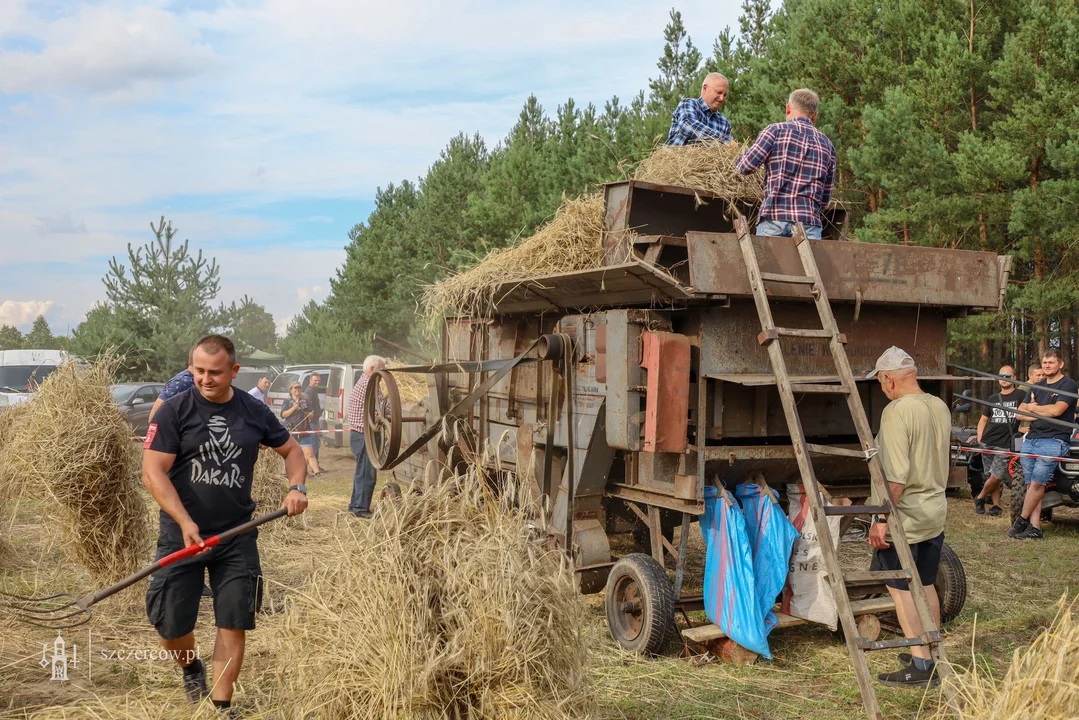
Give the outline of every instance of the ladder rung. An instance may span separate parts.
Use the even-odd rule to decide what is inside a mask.
[[[775,330],[778,335],[783,336],[809,338],[813,338],[830,339],[837,334],[831,330],[821,329],[791,328],[776,327]]]
[[[933,631],[914,638],[902,638],[883,641],[871,642],[860,636],[857,640],[858,648],[864,651],[872,651],[904,647],[930,646],[942,642],[942,636],[938,631]]]
[[[863,450],[853,450],[845,448],[830,446],[806,443],[805,447],[813,454],[832,455],[867,460],[873,455]]]
[[[862,515],[886,515],[890,514],[890,507],[883,505],[852,505],[850,506],[824,506],[824,515],[829,516]]]
[[[886,580],[911,580],[911,573],[909,570],[901,569],[899,570],[867,571],[862,571],[846,572],[841,575],[846,585],[856,585],[877,584]]]
[[[829,384],[799,383],[792,383],[791,387],[794,392],[805,393],[834,394],[849,394],[849,392],[843,385]]]
[[[760,276],[763,281],[775,282],[793,284],[802,284],[811,285],[817,282],[816,278],[805,276],[761,272]]]

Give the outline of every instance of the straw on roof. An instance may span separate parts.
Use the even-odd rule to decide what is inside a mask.
[[[983,668],[975,664],[970,671],[957,674],[955,682],[961,701],[960,720],[1061,720],[1079,717],[1079,625],[1075,618],[1076,600],[1068,602],[1066,593],[1058,603],[1058,613],[1051,626],[1042,632],[1027,649],[1015,651],[1012,663],[1003,679],[997,681]],[[945,706],[937,717],[954,717]]]
[[[472,467],[468,473],[376,505],[373,520],[343,519],[333,536],[336,545],[311,555],[315,571],[288,602],[280,645],[276,650],[281,709],[287,717],[352,718],[577,718],[586,716],[592,702],[583,606],[579,603],[567,561],[531,533],[528,519],[511,501],[515,485],[504,486],[501,499],[493,493],[495,478]]]
[[[151,544],[149,515],[140,482],[140,455],[136,444],[131,441],[131,429],[113,401],[109,389],[119,360],[111,355],[86,368],[69,362],[50,374],[24,408],[9,442],[4,445],[3,460],[6,473],[11,473],[34,494],[43,494],[55,500],[50,510],[49,526],[60,532],[66,550],[99,581],[112,581],[130,574],[148,559]]]

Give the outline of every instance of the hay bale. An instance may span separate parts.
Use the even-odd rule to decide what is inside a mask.
[[[255,517],[278,510],[288,492],[289,483],[285,470],[283,458],[272,448],[261,447],[253,470],[251,494],[256,506],[254,512]],[[260,533],[270,532],[285,524],[279,521],[263,525],[260,529]]]
[[[1058,604],[1058,614],[1050,627],[1042,632],[1027,649],[1015,651],[1012,663],[1003,679],[998,682],[976,663],[968,672],[956,674],[955,684],[961,699],[960,720],[989,720],[1021,717],[1027,720],[1060,720],[1079,717],[1079,624],[1074,616],[1076,601],[1068,602],[1066,593]],[[954,717],[947,707],[943,707],[938,717]]]
[[[506,282],[519,281],[538,276],[598,267],[602,260],[601,236],[603,225],[604,202],[601,193],[592,193],[573,199],[564,198],[553,219],[543,226],[532,236],[507,249],[494,250],[473,267],[427,287],[424,292],[423,305],[428,319],[436,320],[448,311],[474,316],[490,315],[494,287]]]
[[[477,473],[474,468],[467,476],[447,479],[420,492],[405,493],[397,502],[377,504],[373,520],[344,522],[332,538],[336,546],[311,555],[315,568],[305,584],[289,598],[277,656],[279,703],[285,716],[340,720],[366,718],[573,718],[586,716],[591,706],[584,610],[576,594],[571,571],[561,553],[551,551],[531,534],[525,513],[491,494],[490,478]]]
[[[743,150],[743,146],[735,142],[724,144],[716,142],[706,142],[683,146],[659,145],[639,165],[634,175],[634,179],[661,184],[666,184],[689,188],[723,198],[759,201],[763,198],[764,169],[749,175],[740,175],[734,167]]]
[[[402,404],[417,404],[428,398],[429,393],[426,375],[417,373],[395,373],[394,378],[396,382]],[[387,364],[389,370],[410,364],[394,359],[388,359]]]
[[[98,581],[110,582],[136,571],[148,558],[152,543],[149,516],[140,481],[141,459],[137,445],[131,441],[131,429],[110,397],[109,386],[119,361],[111,356],[85,368],[68,362],[49,375],[22,411],[10,441],[4,445],[4,467],[34,494],[42,494],[56,501],[48,511],[50,528],[59,529],[65,550]]]

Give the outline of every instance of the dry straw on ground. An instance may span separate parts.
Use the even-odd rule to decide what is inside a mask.
[[[274,653],[278,660],[278,701],[286,717],[345,719],[375,718],[578,718],[587,716],[592,704],[584,610],[577,598],[570,569],[562,554],[550,550],[531,534],[526,514],[492,492],[492,477],[472,472],[378,505],[372,520],[342,519],[330,546],[313,555],[314,572],[288,601],[285,626]]]
[[[554,218],[530,237],[507,249],[493,251],[470,269],[448,277],[426,289],[423,298],[424,311],[430,322],[436,322],[447,312],[479,317],[491,315],[497,286],[540,276],[599,267],[603,263],[602,236],[604,205],[602,193],[593,193],[572,200],[564,199]],[[743,149],[739,144],[700,143],[688,146],[659,145],[638,166],[634,179],[689,188],[717,197],[758,201],[763,197],[763,172],[742,177],[735,169],[735,164]]]
[[[1066,594],[1060,601],[1058,614],[1050,627],[1042,632],[1025,651],[1016,650],[1010,667],[1002,680],[996,681],[976,664],[970,671],[957,675],[956,683],[961,701],[961,720],[1061,720],[1079,718],[1079,623],[1074,615],[1077,601],[1068,602]],[[942,712],[939,717],[954,717]]]
[[[132,573],[148,559],[151,543],[149,518],[140,483],[140,458],[129,427],[108,392],[118,360],[107,358],[89,367],[68,363],[50,374],[21,413],[10,441],[5,443],[3,453],[4,473],[17,479],[29,492],[56,500],[49,504],[50,526],[61,532],[66,550],[99,581],[112,581]]]

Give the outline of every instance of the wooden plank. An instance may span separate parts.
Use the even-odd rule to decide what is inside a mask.
[[[868,615],[874,615],[895,610],[894,602],[888,596],[850,602],[852,613],[857,616]],[[712,624],[706,624],[682,630],[682,636],[688,640],[703,643],[722,639],[727,637],[721,628]],[[792,627],[810,623],[810,621],[780,612],[775,612],[778,621],[776,629]]]

